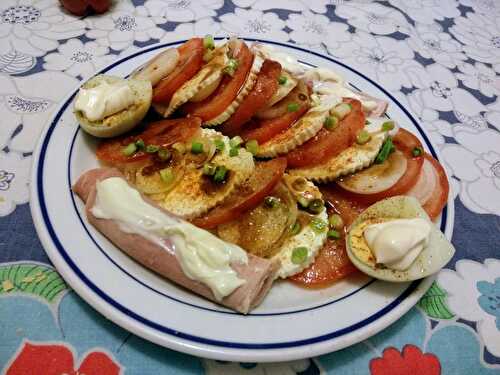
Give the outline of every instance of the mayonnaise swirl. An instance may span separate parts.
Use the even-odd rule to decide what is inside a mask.
[[[391,220],[381,223],[368,225],[364,230],[363,234],[366,242],[375,256],[377,263],[383,264],[389,268],[401,271],[408,269],[422,251],[428,244],[431,227],[429,222],[421,218],[415,218],[413,219],[399,219]]]

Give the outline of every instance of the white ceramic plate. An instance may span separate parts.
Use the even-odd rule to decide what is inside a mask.
[[[31,210],[36,229],[49,257],[64,278],[80,296],[106,317],[139,336],[172,349],[214,359],[252,362],[289,360],[313,356],[347,347],[373,335],[394,322],[411,308],[425,292],[433,281],[429,278],[411,283],[394,284],[371,280],[363,276],[342,281],[328,288],[320,290],[304,290],[285,282],[276,283],[262,305],[245,317],[196,296],[159,277],[141,266],[122,253],[86,222],[81,201],[71,193],[70,187],[81,173],[98,165],[94,153],[96,141],[79,130],[72,112],[72,103],[76,90],[62,104],[47,127],[35,153],[31,189]],[[429,152],[438,157],[425,132],[403,107],[384,89],[357,71],[329,57],[291,45],[267,41],[276,47],[296,56],[304,64],[330,68],[342,74],[354,87],[390,102],[388,116],[418,135]],[[180,42],[153,46],[117,61],[100,72],[124,76],[166,47],[177,46]],[[453,226],[453,202],[451,197],[441,219],[441,228],[450,239]]]

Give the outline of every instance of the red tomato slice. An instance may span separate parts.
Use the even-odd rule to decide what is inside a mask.
[[[415,157],[411,154],[415,147],[422,149],[422,145],[418,138],[408,131],[402,128],[401,127],[393,139],[393,143],[398,150],[402,152],[407,159],[407,167],[405,172],[401,178],[390,188],[380,192],[372,194],[359,194],[346,191],[340,188],[346,196],[352,199],[369,205],[385,198],[399,195],[403,195],[411,189],[416,183],[421,171],[424,159],[424,156]]]
[[[440,214],[447,202],[449,191],[449,183],[444,169],[440,163],[429,154],[425,152],[424,159],[424,166],[414,187],[407,192],[407,195],[415,196],[419,199],[422,206],[432,220],[435,220]],[[427,189],[431,190],[425,194],[421,194],[423,190],[427,190]],[[425,169],[430,169],[430,173],[425,173]],[[427,186],[420,186],[423,182]],[[415,189],[419,189],[421,191],[415,191]]]
[[[177,142],[183,142],[193,137],[201,126],[201,119],[196,117],[175,119],[164,120],[152,123],[142,132],[131,135],[123,136],[103,141],[99,145],[96,151],[97,158],[103,162],[115,165],[141,161],[148,159],[150,154],[141,151],[129,156],[124,155],[122,151],[125,146],[140,139],[142,139],[147,146],[149,144],[167,147]]]
[[[222,125],[221,130],[224,134],[235,135],[240,131],[244,124],[250,120],[252,116],[265,106],[278,89],[279,85],[278,81],[281,71],[281,65],[275,61],[269,60],[265,60],[257,77],[256,83],[253,89],[243,101],[232,116]]]
[[[193,220],[193,224],[206,229],[213,228],[221,224],[237,219],[245,212],[258,206],[262,201],[274,188],[281,179],[286,168],[286,158],[277,158],[264,162],[257,163],[254,172],[250,178],[240,189],[237,193],[232,195],[227,201],[213,209],[204,216]]]
[[[194,76],[200,69],[203,63],[203,53],[204,55],[203,40],[200,38],[192,38],[178,48],[179,54],[179,64],[170,74],[162,79],[153,89],[153,95],[152,102],[159,103],[168,104],[170,101],[173,95],[183,84]]]
[[[292,168],[297,168],[319,164],[337,155],[342,151],[352,145],[356,138],[357,133],[365,126],[365,116],[362,110],[361,103],[354,99],[344,98],[344,102],[351,104],[352,108],[351,112],[342,120],[336,128],[330,131],[323,128],[311,139],[302,145],[287,154],[288,166]]]
[[[341,231],[341,238],[337,240],[328,240],[317,255],[313,264],[300,273],[288,278],[293,282],[299,285],[309,288],[316,288],[325,287],[358,271],[349,259],[346,250],[345,239],[346,231]],[[346,228],[350,225],[355,218],[367,207],[364,204],[350,200],[333,184],[320,188],[328,204],[328,208],[329,214],[337,213],[343,218]]]
[[[186,104],[181,107],[182,112],[193,116],[201,117],[203,121],[207,121],[216,117],[224,111],[233,101],[236,97],[240,89],[245,82],[253,62],[253,54],[243,41],[241,46],[238,50],[237,54],[234,58],[238,61],[238,66],[233,76],[227,75],[223,78],[218,88],[207,98],[199,102],[191,102]]]

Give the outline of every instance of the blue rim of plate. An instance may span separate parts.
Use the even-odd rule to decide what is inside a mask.
[[[62,245],[51,223],[46,206],[43,184],[43,175],[46,151],[52,134],[63,112],[67,107],[76,93],[76,90],[61,107],[49,126],[41,145],[36,175],[38,199],[43,220],[47,231],[53,244],[68,266],[83,283],[103,300],[129,318],[155,330],[186,340],[202,344],[226,348],[241,349],[273,349],[290,348],[314,344],[330,340],[357,330],[368,325],[381,318],[399,305],[410,295],[415,291],[422,281],[418,280],[413,282],[393,301],[378,312],[363,320],[352,325],[323,335],[300,340],[278,343],[243,343],[210,339],[178,331],[154,322],[137,314],[116,301],[104,292],[85,276],[73,261]],[[293,45],[266,40],[250,38],[243,38],[246,40],[267,43],[290,48],[320,57],[341,66],[359,76],[379,89],[395,103],[411,121],[418,131],[433,156],[437,159],[437,155],[427,136],[413,117],[391,94],[377,83],[356,70],[331,57]],[[151,51],[185,42],[186,40],[179,41],[157,45],[137,52],[121,59],[101,70],[97,74],[104,73],[127,60]],[[445,230],[447,219],[447,206],[442,210],[441,231]]]

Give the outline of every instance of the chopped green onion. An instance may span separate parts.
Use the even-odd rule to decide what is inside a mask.
[[[194,154],[198,154],[203,153],[203,143],[199,142],[192,142],[191,148],[191,152]]]
[[[180,154],[184,154],[186,151],[186,147],[183,143],[179,142],[177,142],[172,145],[172,148],[179,152]]]
[[[215,145],[217,151],[223,151],[225,147],[225,144],[223,140],[219,139],[215,139],[214,141],[214,145]]]
[[[321,219],[314,217],[309,224],[313,230],[317,233],[322,233],[327,227],[328,226],[326,222]]]
[[[305,209],[309,206],[310,200],[302,195],[299,195],[298,199],[297,197],[297,202],[298,202],[301,208]]]
[[[248,142],[247,140],[245,147],[248,152],[255,156],[258,153],[259,149],[259,145],[257,141],[258,140],[249,140]]]
[[[280,76],[278,79],[278,83],[281,85],[283,85],[287,83],[287,77],[285,76]]]
[[[235,147],[239,146],[243,143],[243,139],[239,136],[236,136],[232,138],[229,143],[230,143],[230,147],[234,148]]]
[[[136,146],[138,150],[142,150],[145,149],[145,144],[143,140],[142,139],[138,139],[135,143]]]
[[[326,129],[328,130],[332,130],[336,128],[338,124],[338,120],[337,117],[331,116],[327,116],[325,119],[323,124]]]
[[[341,120],[348,115],[351,111],[351,105],[347,103],[341,103],[337,105],[329,112],[340,120]]]
[[[392,142],[392,138],[388,137],[384,142],[376,158],[375,159],[375,163],[377,164],[381,164],[386,161],[391,152],[395,149]]]
[[[299,104],[295,103],[289,103],[287,106],[287,111],[290,112],[296,112],[299,108]]]
[[[290,230],[290,234],[293,235],[297,235],[301,230],[301,224],[297,221],[291,226]]]
[[[174,179],[174,175],[170,166],[159,171],[162,181],[168,184],[170,184]]]
[[[412,150],[412,154],[414,157],[418,157],[422,155],[423,153],[423,152],[422,148],[418,147],[416,147]]]
[[[210,49],[206,49],[203,55],[203,61],[205,62],[209,62],[214,56],[214,51]]]
[[[146,152],[149,153],[154,153],[159,151],[160,147],[156,145],[154,145],[150,144],[152,145],[147,145],[146,148]]]
[[[122,149],[122,153],[126,156],[130,156],[134,154],[137,150],[135,143],[131,143]]]
[[[343,228],[344,224],[343,220],[341,216],[337,214],[334,214],[329,217],[329,223],[330,227],[335,229],[339,229]]]
[[[171,157],[172,156],[170,151],[169,150],[165,148],[161,148],[158,152],[157,154],[159,158],[163,161],[168,161]]]
[[[213,180],[214,182],[219,183],[223,182],[226,178],[227,173],[228,171],[226,167],[224,166],[217,166],[215,172],[213,176]]]
[[[223,71],[225,73],[231,76],[233,76],[239,64],[238,60],[234,59],[229,59],[227,64]]]
[[[214,40],[212,35],[206,35],[203,40],[203,44],[205,49],[209,49],[211,50],[215,48]]]
[[[280,200],[277,198],[273,196],[267,196],[266,198],[265,196],[264,202],[265,206],[269,208],[275,208],[280,204]]]
[[[309,204],[307,208],[308,211],[312,213],[317,214],[321,212],[324,208],[324,203],[322,199],[313,199]]]
[[[356,138],[356,143],[360,145],[366,144],[369,140],[370,142],[371,137],[370,133],[369,133],[365,130],[361,130],[358,134]]]
[[[341,235],[340,234],[337,230],[329,230],[327,233],[327,237],[331,239],[340,239]]]
[[[298,247],[293,249],[292,253],[291,258],[292,263],[296,264],[300,264],[304,262],[307,258],[308,253],[308,249],[309,248],[301,246],[303,247]]]
[[[235,157],[239,155],[239,149],[238,147],[234,147],[229,150],[229,156],[231,157]]]
[[[216,166],[212,163],[205,163],[203,167],[203,174],[208,176],[212,176],[215,174],[216,170]]]
[[[387,121],[382,124],[382,130],[386,132],[393,130],[395,126],[394,121]]]
[[[365,125],[369,125],[372,123],[370,121],[366,120],[365,121]]]

